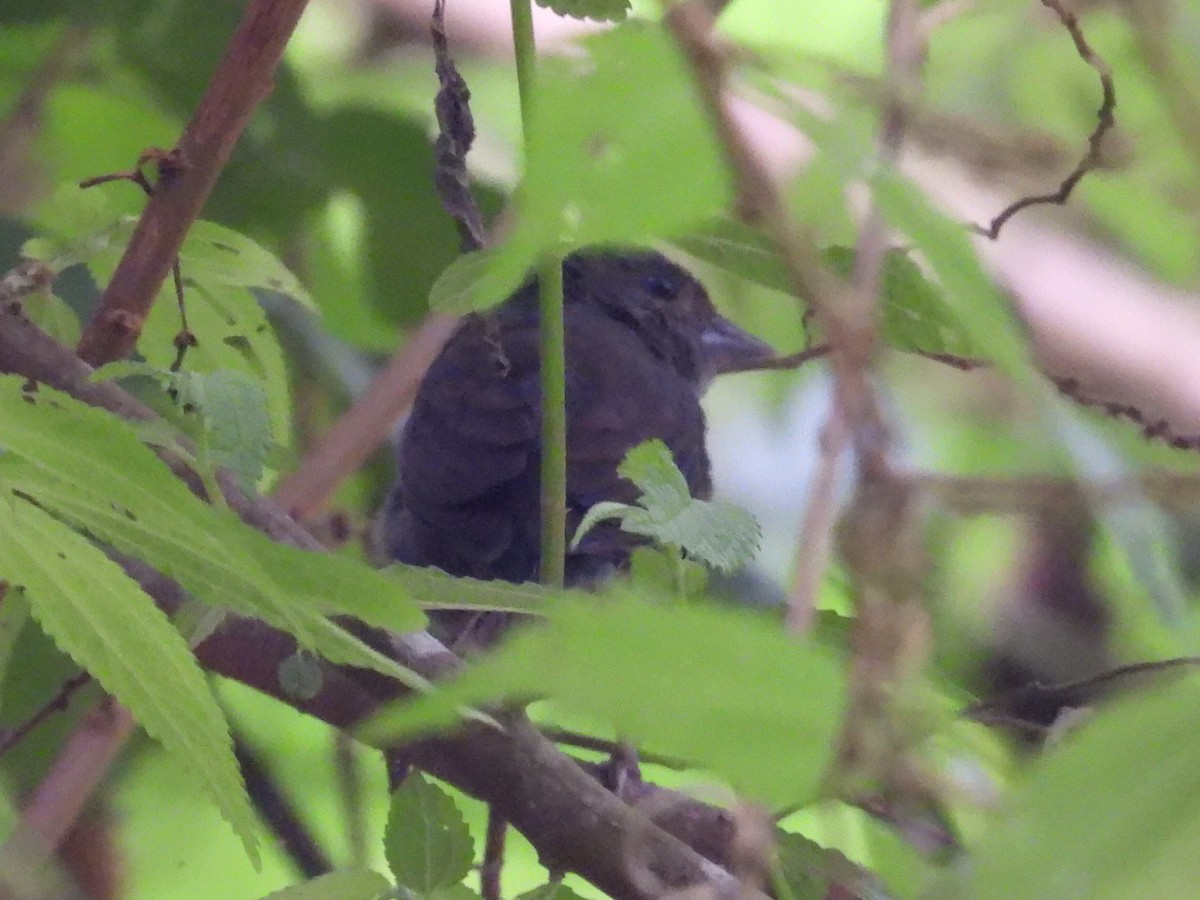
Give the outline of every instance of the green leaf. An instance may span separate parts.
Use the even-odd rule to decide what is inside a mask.
[[[398,884],[423,895],[460,883],[470,872],[474,856],[474,844],[461,812],[450,795],[417,771],[408,776],[398,790],[393,793],[384,839],[385,855]]]
[[[25,297],[22,302],[22,307],[25,314],[31,321],[56,340],[68,346],[73,346],[77,344],[81,335],[81,327],[79,319],[73,309],[52,291],[44,290]]]
[[[23,593],[11,584],[6,583],[6,590],[0,592],[0,686],[5,683],[13,649],[29,617],[29,607]],[[0,582],[4,582],[8,574],[0,569]]]
[[[641,242],[674,234],[723,210],[732,193],[722,154],[694,87],[692,76],[675,43],[661,25],[634,21],[583,42],[591,57],[584,65],[578,59],[546,59],[533,96],[525,181],[520,188],[513,244],[528,239],[540,249],[601,243]]]
[[[537,0],[538,5],[549,9],[560,15],[581,19],[591,19],[599,21],[616,22],[624,21],[630,9],[630,0]]]
[[[308,292],[296,277],[276,256],[248,237],[213,222],[198,220],[192,226],[180,254],[180,260],[185,278],[195,281],[211,289],[215,286],[257,288],[284,294],[312,311],[317,310]]]
[[[677,238],[673,242],[690,255],[751,282],[790,295],[793,289],[791,280],[772,242],[759,231],[729,216],[722,216],[709,220],[697,229]]]
[[[941,288],[927,279],[908,254],[900,250],[891,250],[886,254],[882,275],[882,308],[884,337],[889,346],[901,351],[952,355],[969,358],[979,357],[980,350],[954,310],[949,305]],[[854,264],[854,249],[847,247],[829,247],[824,254],[833,269],[845,278],[851,276]]]
[[[464,314],[473,310],[497,305],[508,297],[520,284],[525,274],[524,268],[514,268],[506,257],[512,255],[502,246],[477,250],[459,257],[438,277],[430,292],[429,305],[432,311],[453,314]]]
[[[393,705],[362,727],[360,737],[379,747],[454,724],[465,706],[544,695],[558,707],[601,718],[638,745],[712,770],[754,799],[780,805],[812,798],[835,752],[846,684],[840,662],[828,648],[784,635],[775,622],[750,611],[697,605],[667,607],[630,596],[619,587],[601,601],[556,605],[545,625],[525,627],[456,680],[409,703]]]
[[[356,869],[332,872],[269,894],[262,900],[378,900],[391,891],[392,885],[379,873],[363,869]]]
[[[282,438],[291,434],[291,401],[284,357],[273,330],[251,289],[280,292],[312,308],[307,291],[277,258],[250,239],[212,222],[198,221],[191,228],[179,255],[188,325],[199,343],[187,351],[186,369],[206,373],[231,370],[257,382],[266,394],[274,433]],[[76,263],[85,263],[98,285],[107,285],[133,232],[137,220],[122,213],[114,190],[81,191],[73,186],[63,186],[41,214],[44,236],[27,243],[22,252],[44,261],[57,271]],[[150,364],[167,370],[178,355],[173,341],[183,326],[172,280],[167,279],[143,325],[137,350]]]
[[[211,373],[182,372],[176,380],[179,405],[199,417],[199,427],[192,432],[199,458],[209,472],[224,468],[233,474],[242,490],[251,495],[263,474],[265,461],[273,442],[266,395],[260,383],[239,372],[225,370]]]
[[[423,626],[424,618],[394,580],[352,559],[304,551],[277,543],[241,522],[233,513],[201,503],[119,419],[44,386],[27,394],[19,377],[4,376],[0,378],[0,444],[10,452],[0,459],[0,485],[29,494],[42,506],[121,551],[136,556],[177,581],[204,603],[260,618],[295,635],[302,644],[336,663],[350,663],[377,669],[415,687],[424,687],[424,680],[371,650],[325,617],[348,614],[376,627],[406,632]]]
[[[1038,383],[1029,345],[1016,314],[986,274],[971,243],[967,228],[936,210],[915,185],[897,173],[889,171],[878,175],[873,183],[874,197],[891,225],[908,235],[931,265],[959,322],[968,333],[972,344],[1019,383],[1031,388]]]
[[[395,563],[380,571],[401,586],[405,595],[416,599],[422,606],[443,609],[513,612],[535,615],[545,614],[550,606],[564,596],[577,598],[581,594],[553,591],[535,583],[516,584],[495,580],[485,581],[449,575],[437,569]]]
[[[129,708],[137,722],[171,754],[182,768],[195,773],[243,843],[256,868],[259,864],[255,818],[241,779],[225,719],[183,637],[138,585],[92,544],[37,507],[10,494],[0,498],[0,571],[23,591],[35,618],[60,647],[93,675],[105,689]]]
[[[728,204],[732,189],[723,156],[695,90],[691,74],[674,42],[659,24],[632,21],[581,42],[589,58],[551,58],[542,62],[532,100],[525,178],[516,195],[514,228],[506,241],[479,261],[464,263],[438,295],[454,298],[454,310],[486,308],[505,299],[542,257],[589,245],[640,245],[686,232],[689,228],[720,213]]]
[[[686,480],[676,465],[670,451],[661,440],[650,440],[631,449],[618,469],[619,474],[635,484],[641,492],[637,507],[610,502],[599,503],[587,512],[576,533],[571,546],[577,546],[587,529],[602,519],[618,518],[623,529],[631,533],[646,536],[666,545],[683,549],[691,556],[724,571],[732,571],[744,565],[757,549],[762,534],[753,515],[730,503],[697,500],[690,496]]]
[[[777,858],[775,874],[785,882],[794,900],[822,900],[830,894],[831,884],[840,885],[840,893],[856,897],[884,897],[889,896],[877,879],[851,862],[840,851],[824,848],[801,834],[777,831]]]
[[[252,494],[263,473],[265,462],[273,446],[266,396],[259,383],[240,373],[227,370],[211,373],[185,371],[175,372],[142,362],[121,360],[102,367],[92,374],[92,380],[142,376],[157,382],[165,393],[159,402],[148,401],[179,429],[174,432],[164,420],[153,420],[138,428],[141,439],[154,446],[170,447],[181,453],[178,437],[185,436],[194,444],[194,463],[210,484],[219,468],[229,470],[245,493]]]
[[[1085,897],[1089,900],[1124,900],[1135,897],[1186,897],[1195,893],[1195,848],[1200,838],[1200,768],[1194,764],[1200,751],[1200,694],[1196,677],[1188,677],[1146,694],[1136,694],[1105,710],[1038,761],[1030,777],[997,821],[982,834],[971,855],[971,864],[946,873],[929,896],[941,898],[971,897],[977,900],[1024,897]]]

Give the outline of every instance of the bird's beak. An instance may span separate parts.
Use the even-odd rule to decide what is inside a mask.
[[[763,363],[778,356],[775,349],[765,342],[743,330],[718,314],[701,332],[702,368],[707,381],[719,374],[751,370],[761,368]]]

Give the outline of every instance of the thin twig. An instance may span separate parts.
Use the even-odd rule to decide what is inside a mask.
[[[55,713],[65,711],[68,707],[71,699],[76,692],[91,681],[91,676],[86,672],[80,672],[65,681],[55,696],[31,715],[21,724],[11,729],[5,729],[0,736],[0,756],[2,756],[18,744],[31,732]]]
[[[160,180],[101,299],[100,307],[85,331],[78,347],[79,355],[94,366],[124,357],[133,349],[149,311],[174,262],[188,230],[205,203],[255,108],[269,93],[285,47],[308,0],[251,0],[227,51],[176,148],[179,169]]]
[[[502,900],[503,895],[501,879],[503,867],[507,830],[507,822],[503,816],[499,814],[494,806],[489,806],[488,811],[484,848],[480,872],[480,892],[483,900]]]
[[[836,497],[837,477],[848,439],[846,424],[835,407],[826,421],[821,436],[818,469],[812,481],[806,511],[798,532],[795,556],[795,568],[789,592],[786,625],[791,632],[798,634],[808,632],[815,616],[817,596],[827,568],[834,544],[833,536],[839,510]]]
[[[1014,726],[1024,728],[1036,733],[1045,731],[1045,726],[1027,719],[1012,711],[1032,704],[1044,708],[1054,705],[1062,707],[1076,707],[1090,705],[1122,686],[1122,682],[1135,680],[1140,676],[1165,673],[1200,666],[1200,656],[1189,656],[1121,665],[1092,676],[1070,682],[1049,684],[1034,681],[970,705],[960,712],[963,717],[988,725]]]
[[[242,737],[238,736],[235,740],[234,751],[251,801],[264,822],[278,839],[282,849],[303,877],[312,878],[331,872],[333,868],[326,854],[302,820],[291,801],[286,797],[268,769]]]
[[[1070,35],[1081,59],[1097,73],[1104,97],[1097,113],[1097,123],[1088,138],[1088,149],[1077,165],[1054,192],[1023,197],[1012,203],[993,218],[988,227],[974,226],[977,232],[993,240],[997,239],[1004,224],[1023,209],[1042,204],[1064,205],[1077,185],[1087,173],[1102,165],[1102,140],[1115,124],[1116,95],[1111,69],[1105,60],[1099,56],[1087,42],[1076,16],[1062,6],[1060,0],[1040,0],[1043,5],[1054,11]]]

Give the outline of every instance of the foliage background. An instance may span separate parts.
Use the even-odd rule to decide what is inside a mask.
[[[288,53],[288,65],[226,170],[204,216],[253,237],[287,261],[311,292],[320,320],[282,301],[266,303],[287,351],[294,408],[293,448],[303,448],[331,422],[380,361],[420,323],[436,276],[458,255],[458,238],[431,186],[432,68],[423,7],[314,0]],[[1068,207],[1042,211],[987,259],[999,279],[1020,295],[1035,258],[1015,251],[1041,243],[1036,276],[1051,296],[1022,295],[1022,311],[1036,331],[1060,310],[1097,310],[1095,332],[1046,329],[1045,356],[1103,373],[1126,364],[1093,338],[1112,326],[1151,357],[1174,361],[1200,332],[1193,296],[1200,267],[1199,123],[1187,119],[1185,96],[1200,70],[1200,14],[1191,3],[1080,4],[1088,37],[1114,68],[1120,127],[1106,147],[1105,170],[1086,177]],[[9,1],[0,20],[0,269],[44,220],[56,185],[126,168],[146,146],[172,146],[242,12],[241,3]],[[965,220],[981,221],[1021,193],[1052,188],[1069,168],[1095,122],[1096,76],[1076,57],[1062,29],[1034,3],[986,0],[936,28],[925,73],[923,116],[913,117],[914,174]],[[958,474],[1098,472],[1113,457],[1119,472],[1151,462],[1194,472],[1194,456],[1141,441],[1134,429],[1089,412],[1074,444],[1029,398],[988,372],[963,373],[894,353],[882,365],[906,457],[915,467]],[[757,569],[766,585],[786,585],[830,396],[827,377],[812,368],[790,377],[776,373],[739,376],[715,387],[708,401],[717,485],[760,517],[766,538]],[[258,897],[293,880],[284,861],[271,851],[256,874],[216,811],[165,757],[147,744],[130,751],[113,780],[109,806],[126,864],[129,897]],[[1013,640],[1032,592],[1027,579],[1046,533],[1027,517],[941,518],[929,536],[938,690],[949,708],[986,684],[981,662]],[[758,50],[770,73],[833,96],[839,107],[825,161],[873,128],[885,8],[881,2],[736,0],[721,20],[724,32]],[[373,755],[358,754],[367,846],[347,847],[331,732],[230,684],[220,686],[223,699],[336,855],[379,857],[382,768]],[[1080,576],[1112,611],[1104,661],[1156,658],[1194,652],[1194,534],[1183,516],[1167,526],[1170,588],[1187,600],[1185,621],[1171,623],[1157,611],[1126,532],[1109,520],[1082,559]],[[472,163],[486,210],[497,210],[520,168],[518,107],[506,35],[478,4],[452,0],[449,37],[471,89],[481,135]],[[912,886],[922,870],[889,833],[845,805],[833,804],[800,816],[805,831]],[[706,279],[722,307],[784,350],[803,339],[795,308],[777,294],[710,267]],[[41,636],[29,628],[18,649],[27,678],[8,680],[0,707],[6,722],[20,721],[70,670]],[[848,215],[824,200],[840,177],[816,166],[794,183],[792,200],[825,245],[852,241]],[[963,828],[981,827],[977,793],[1020,785],[1019,763],[987,736],[970,736],[987,777],[964,777]],[[359,534],[391,476],[386,449],[338,492],[335,510]],[[1173,866],[1128,869],[1131,853],[1094,864],[1113,897],[1192,883]],[[52,721],[3,763],[11,785],[27,785],[72,722],[69,714]],[[1194,831],[1200,819],[1187,807],[1161,813],[1135,807],[1127,827],[1173,842]],[[1187,408],[1138,384],[1119,400],[1163,413],[1184,433],[1199,431]],[[96,300],[95,284],[76,270],[59,287],[83,316]],[[1011,896],[1037,896],[1037,859],[1024,870],[997,877]],[[1117,277],[1136,280],[1144,306],[1122,311],[1106,303]],[[1146,16],[1174,15],[1165,39],[1175,77],[1155,55]],[[1063,793],[1069,805],[1086,792],[1129,799],[1129,785],[1094,780]],[[775,163],[786,170],[811,151],[780,132]],[[834,572],[821,589],[826,607],[848,612],[844,581]],[[105,187],[107,200],[136,212],[142,200],[128,184]],[[1196,731],[1183,729],[1161,751],[1187,757]],[[544,49],[576,28],[546,16]],[[1098,766],[1100,738],[1079,750],[1078,772]],[[1200,383],[1177,366],[1161,376],[1171,389]],[[507,874],[513,888],[539,881],[533,866]],[[1064,853],[1083,843],[1083,813],[1078,832],[1057,835]],[[1165,335],[1153,325],[1166,305],[1180,315]],[[701,776],[654,774],[694,786]],[[1026,835],[1047,825],[1032,811]],[[1187,780],[1173,790],[1195,802]]]

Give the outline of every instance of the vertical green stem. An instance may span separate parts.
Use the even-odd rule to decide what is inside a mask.
[[[565,341],[564,337],[562,260],[557,254],[547,254],[539,263],[541,389],[542,405],[541,506],[541,554],[540,581],[549,586],[562,586],[564,577],[566,505]],[[523,132],[528,147],[531,98],[536,69],[536,52],[530,0],[510,0]]]
[[[531,0],[511,0],[510,4],[522,126],[527,145],[528,141],[530,117],[529,109],[536,69],[536,47],[533,26]]]

